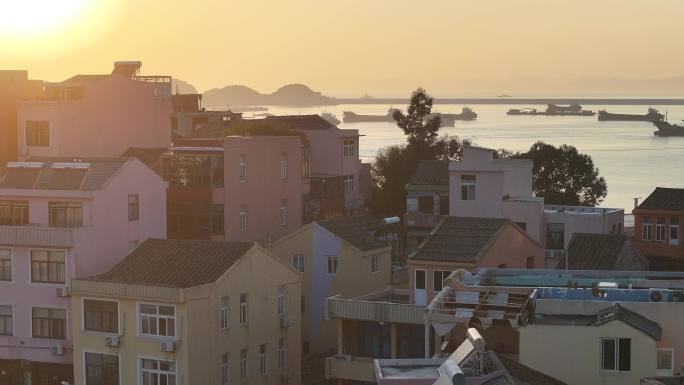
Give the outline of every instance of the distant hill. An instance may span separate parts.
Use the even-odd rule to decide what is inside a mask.
[[[197,90],[194,86],[189,83],[179,79],[173,78],[172,79],[172,91],[175,95],[175,93],[186,94],[197,94],[198,92]]]
[[[308,106],[331,105],[336,104],[335,99],[314,91],[302,84],[291,84],[282,87],[276,91],[270,94],[263,94],[248,87],[240,85],[232,85],[217,89],[213,89],[208,91],[203,94],[203,105],[207,107],[244,106],[260,106],[264,105],[285,106]]]

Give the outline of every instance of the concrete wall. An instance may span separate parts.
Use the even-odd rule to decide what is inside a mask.
[[[624,210],[616,210],[605,213],[583,213],[570,211],[552,212],[546,211],[544,214],[544,223],[564,223],[564,241],[566,250],[574,233],[617,234],[619,229],[624,229]]]
[[[529,200],[515,200],[511,199],[503,202],[503,216],[508,218],[517,223],[526,223],[526,233],[543,245],[545,244],[545,225],[543,217],[543,212],[544,204],[543,199]]]
[[[648,335],[620,321],[613,321],[599,326],[543,325],[530,325],[520,328],[520,352],[519,359],[521,363],[570,385],[638,385],[641,378],[656,375],[656,342]],[[625,372],[605,371],[601,370],[601,338],[631,338],[631,371]]]
[[[450,207],[449,216],[474,217],[489,217],[498,218],[503,217],[503,211],[504,181],[503,172],[456,171],[450,171]],[[461,189],[461,175],[476,175],[475,200],[462,200]]]

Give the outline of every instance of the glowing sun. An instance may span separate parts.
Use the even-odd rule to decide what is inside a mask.
[[[2,1],[2,11],[0,11],[0,32],[23,36],[51,33],[78,21],[85,14],[87,9],[93,0],[10,0],[8,1]]]

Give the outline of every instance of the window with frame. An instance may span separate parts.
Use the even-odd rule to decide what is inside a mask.
[[[669,243],[672,245],[679,245],[680,234],[679,223],[679,218],[677,217],[670,217],[669,220]]]
[[[241,381],[246,381],[248,377],[248,368],[247,353],[247,349],[242,349],[240,352],[240,377]]]
[[[450,274],[451,276],[452,271],[437,270],[433,270],[433,292],[438,293],[436,292],[440,292],[443,288],[444,286],[444,281]]]
[[[13,335],[13,307],[10,305],[0,305],[0,335],[11,336]]]
[[[87,331],[110,333],[118,333],[118,303],[113,301],[94,300],[90,299],[84,299],[83,303],[84,313],[84,329]]]
[[[118,355],[85,352],[85,385],[119,385],[119,359]]]
[[[601,338],[601,370],[608,371],[619,371],[623,372],[630,371],[631,367],[631,340],[627,338]]]
[[[49,216],[49,227],[60,228],[75,228],[83,226],[83,203],[79,202],[48,202]]]
[[[380,269],[380,261],[379,256],[375,255],[371,257],[371,272],[374,273],[378,273]]]
[[[240,182],[244,184],[247,180],[247,156],[245,155],[240,155],[239,166],[239,174]]]
[[[28,201],[22,200],[0,200],[0,225],[18,226],[27,225],[29,222],[29,206]]]
[[[283,199],[282,201],[281,199],[280,212],[280,225],[283,226],[287,226],[288,220],[288,203],[287,199]]]
[[[221,357],[221,364],[220,369],[221,385],[228,385],[229,383],[229,363],[228,354],[222,354]]]
[[[240,304],[239,308],[240,316],[240,324],[243,325],[247,324],[248,320],[248,304],[247,293],[243,293],[241,294],[240,295]]]
[[[354,191],[354,175],[346,175],[343,180],[344,184],[345,191],[346,193],[350,193]]]
[[[674,349],[670,348],[661,348],[657,350],[657,357],[656,361],[658,366],[656,367],[658,376],[672,376],[674,369]]]
[[[643,218],[642,227],[642,240],[647,241],[651,241],[652,239],[652,218],[650,217],[645,217]]]
[[[332,275],[336,275],[337,274],[338,264],[338,257],[336,256],[327,256],[327,273]]]
[[[128,197],[128,220],[131,221],[135,221],[139,220],[139,195],[137,194],[129,194]]]
[[[343,156],[346,157],[354,157],[355,155],[355,140],[353,139],[345,139],[343,142]]]
[[[210,226],[212,235],[224,235],[224,204],[212,204],[210,207]]]
[[[564,223],[547,223],[546,236],[546,249],[551,250],[565,250],[564,232]]]
[[[210,158],[211,178],[212,184],[210,185],[214,188],[220,188],[224,187],[224,156],[212,156]]]
[[[141,385],[176,385],[176,365],[174,361],[161,360],[155,359],[143,359],[141,361]]]
[[[303,273],[305,270],[305,262],[304,255],[302,254],[294,254],[292,257],[292,267],[298,271],[299,272]]]
[[[0,248],[0,281],[12,281],[12,255],[10,249],[4,249]]]
[[[476,175],[461,175],[460,179],[461,191],[461,200],[471,201],[476,199]]]
[[[46,147],[50,147],[50,134],[49,121],[25,121],[25,128],[26,136],[25,140],[27,146]]]
[[[280,285],[282,286],[278,286],[277,291],[277,311],[279,315],[281,315],[285,314],[286,310],[286,303],[285,292],[286,294],[285,286]]]
[[[660,217],[660,216],[656,218],[656,241],[660,242],[664,242],[666,240],[665,239],[666,217]]]
[[[282,154],[280,157],[280,178],[282,179],[286,179],[288,174],[287,167],[287,154]]]
[[[240,209],[240,231],[245,231],[247,230],[248,220],[247,206],[246,205],[242,205]]]
[[[140,334],[144,336],[165,337],[175,337],[175,310],[174,306],[170,306],[149,304],[139,304],[140,328]]]
[[[66,283],[65,252],[56,250],[31,250],[31,283],[38,283],[61,284]]]
[[[278,342],[278,369],[282,369],[286,368],[287,364],[286,357],[286,340],[285,338],[281,338]]]
[[[259,349],[260,351],[260,374],[265,375],[267,372],[267,345],[265,344],[261,344]]]
[[[221,329],[228,329],[230,322],[229,301],[229,297],[222,297],[220,300],[219,321]]]
[[[66,340],[66,310],[53,308],[32,308],[32,338],[38,338],[51,339]]]

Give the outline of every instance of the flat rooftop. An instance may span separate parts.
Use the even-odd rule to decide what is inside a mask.
[[[383,379],[420,378],[432,378],[437,379],[440,375],[438,369],[447,359],[392,359],[376,360],[376,371],[379,371]]]

